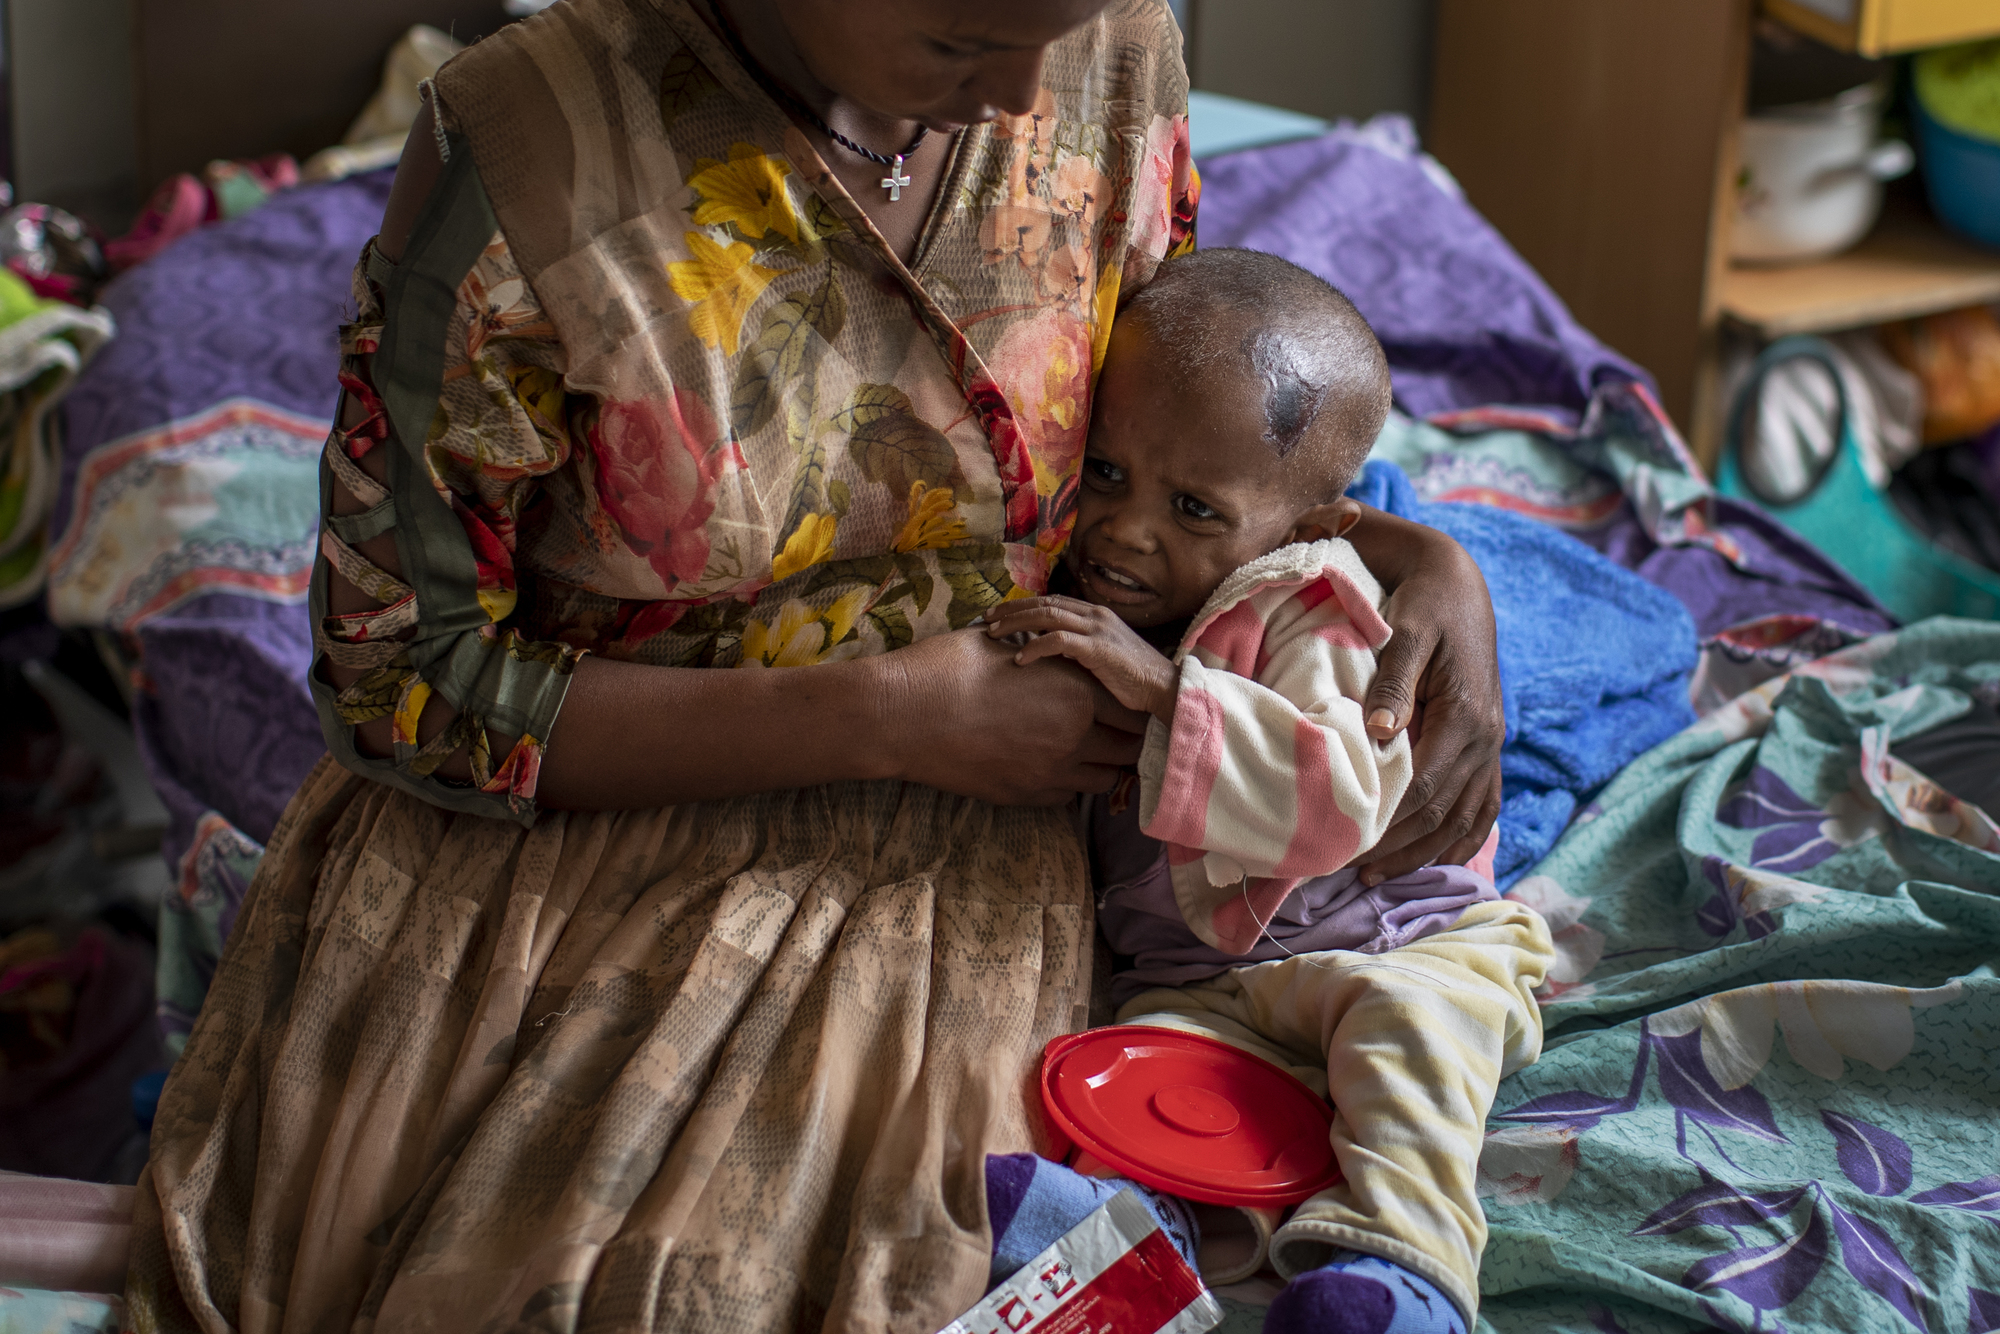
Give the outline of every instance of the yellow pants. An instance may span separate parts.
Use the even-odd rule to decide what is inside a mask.
[[[1379,956],[1340,951],[1305,955],[1239,968],[1205,982],[1144,992],[1119,1009],[1118,1022],[1175,1028],[1215,1037],[1286,1068],[1335,1104],[1331,1138],[1344,1181],[1304,1202],[1271,1239],[1271,1261],[1286,1278],[1324,1264],[1335,1247],[1375,1254],[1427,1278],[1457,1304],[1470,1324],[1477,1310],[1477,1270],[1487,1231],[1474,1183],[1485,1123],[1499,1080],[1538,1059],[1543,1032],[1533,993],[1554,957],[1547,926],[1530,908],[1502,899],[1471,906],[1452,929]]]

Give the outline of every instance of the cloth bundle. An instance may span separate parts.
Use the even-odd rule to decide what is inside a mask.
[[[56,501],[60,463],[47,415],[90,356],[113,335],[114,323],[104,310],[83,310],[61,302],[39,298],[11,271],[0,270],[0,610],[30,602],[42,589],[48,573],[47,521]]]
[[[309,181],[334,180],[395,165],[422,106],[422,87],[444,63],[464,48],[452,36],[430,25],[418,24],[409,29],[389,52],[378,89],[348,130],[341,143],[318,152],[304,164],[303,178]]]

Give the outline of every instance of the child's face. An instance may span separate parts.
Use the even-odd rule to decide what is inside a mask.
[[[1136,627],[1150,627],[1192,616],[1232,571],[1290,542],[1338,534],[1359,514],[1351,501],[1321,507],[1302,502],[1299,469],[1320,452],[1302,446],[1287,460],[1265,440],[1264,386],[1249,374],[1215,373],[1196,388],[1152,350],[1141,319],[1115,323],[1097,391],[1080,485],[1076,526],[1065,556],[1082,596]]]

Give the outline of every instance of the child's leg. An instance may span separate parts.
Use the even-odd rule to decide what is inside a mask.
[[[1345,1181],[1304,1203],[1272,1240],[1272,1260],[1287,1278],[1319,1268],[1344,1248],[1384,1258],[1437,1286],[1469,1320],[1477,1305],[1477,1266],[1487,1227],[1473,1187],[1484,1127],[1498,1081],[1538,1056],[1542,1030],[1533,995],[1553,957],[1542,919],[1521,905],[1504,900],[1471,906],[1453,928],[1378,957],[1337,951],[1255,965],[1198,986],[1148,991],[1121,1008],[1119,1022],[1153,1022],[1207,1032],[1288,1064],[1311,1052],[1325,1052],[1324,1078],[1336,1110],[1331,1138]]]

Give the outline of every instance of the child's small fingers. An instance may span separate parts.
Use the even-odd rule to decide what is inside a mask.
[[[1015,656],[1016,665],[1026,666],[1057,651],[1050,636],[1040,636],[1028,642]]]
[[[1042,598],[1029,598],[1004,602],[985,608],[973,623],[991,627],[1014,621],[1025,615],[1032,615],[1045,609],[1050,600]]]
[[[1041,607],[1013,615],[996,624],[1005,628],[1008,633],[1023,631],[1040,634],[1057,630],[1078,628],[1079,623],[1075,617],[1059,608]]]
[[[1016,657],[1017,664],[1024,666],[1041,659],[1053,656],[1077,657],[1085,642],[1084,638],[1065,631],[1055,631],[1042,634],[1023,647]]]
[[[997,614],[989,610],[977,624],[990,636],[997,638],[1003,638],[1023,628],[1018,622],[1019,618],[1015,616]]]

